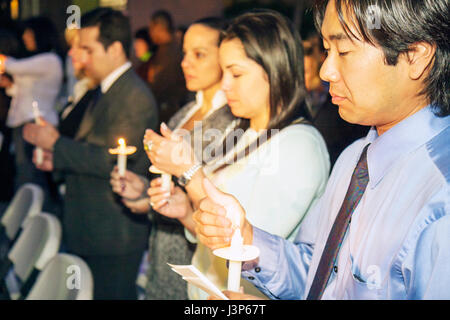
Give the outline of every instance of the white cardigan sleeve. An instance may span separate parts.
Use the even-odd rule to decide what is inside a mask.
[[[294,125],[285,129],[270,139],[267,143],[251,153],[245,165],[237,173],[232,170],[225,173],[226,177],[224,182],[226,186],[224,191],[233,194],[241,203],[246,211],[246,216],[251,224],[265,231],[288,239],[293,240],[304,216],[324,191],[327,182],[330,165],[329,158],[325,143],[319,132],[313,127],[306,125]],[[186,238],[194,244],[196,239],[185,229]]]
[[[40,54],[28,58],[18,59],[13,58],[9,56],[5,64],[5,68],[8,73],[12,75],[33,75],[38,76],[48,74],[50,69],[51,70],[54,68],[58,58],[55,54],[50,53]]]
[[[247,212],[247,217],[252,224],[270,233],[293,240],[301,221],[312,205],[323,192],[327,182],[330,164],[327,150],[324,141],[316,129],[307,125],[294,125],[287,128],[269,140],[271,152],[266,156],[263,162],[265,167],[259,169],[259,173],[251,191],[251,196]]]

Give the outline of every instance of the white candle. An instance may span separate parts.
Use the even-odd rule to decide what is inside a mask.
[[[124,177],[125,176],[127,161],[127,159],[126,144],[124,139],[122,138],[119,139],[119,144],[118,159],[117,163],[119,175],[120,177]]]
[[[161,186],[165,191],[170,192],[171,183],[172,179],[172,175],[169,174],[162,171],[156,167],[152,165],[149,169],[150,172],[153,173],[157,174],[161,174],[162,181],[162,185]]]
[[[235,292],[239,292],[240,287],[241,271],[242,262],[240,261],[229,260],[228,283],[227,290]],[[231,240],[230,253],[233,256],[243,256],[243,239],[241,235],[240,229],[236,229]]]
[[[43,125],[40,119],[40,112],[38,107],[38,103],[35,101],[33,101],[32,104],[33,112],[34,116],[35,124],[39,125]],[[36,147],[36,161],[37,165],[41,165],[43,162],[44,155],[43,153],[43,149],[39,147]]]
[[[118,169],[119,175],[120,177],[124,177],[125,175],[127,164],[127,155],[130,155],[136,152],[136,147],[132,146],[127,146],[125,141],[122,137],[118,141],[119,146],[118,147],[113,149],[109,149],[109,153],[114,155],[118,155],[117,162]]]
[[[229,261],[228,272],[228,279],[227,290],[235,292],[240,292],[240,285],[242,262],[256,259],[259,255],[259,250],[257,247],[250,245],[245,245],[241,234],[240,223],[240,213],[231,207],[226,207],[227,217],[232,223],[232,228],[235,230],[232,237],[230,246],[214,250],[213,254]]]
[[[162,188],[168,192],[170,192],[171,181],[172,177],[170,174],[164,173],[162,175],[161,173],[162,181]]]
[[[38,165],[42,165],[44,158],[43,149],[39,147],[37,147],[35,148],[36,152],[36,164]]]

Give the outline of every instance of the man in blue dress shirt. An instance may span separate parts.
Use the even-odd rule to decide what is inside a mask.
[[[339,115],[348,122],[373,126],[368,135],[352,144],[342,153],[337,161],[324,194],[304,219],[296,239],[293,243],[254,227],[245,218],[245,212],[234,198],[219,191],[206,179],[203,185],[209,197],[204,199],[195,215],[198,238],[212,249],[228,246],[232,232],[229,221],[223,217],[227,210],[239,210],[242,218],[242,232],[246,243],[260,247],[259,259],[244,264],[242,275],[272,299],[304,299],[308,298],[335,299],[450,299],[450,133],[449,90],[448,86],[450,55],[448,43],[449,26],[447,0],[422,1],[401,0],[347,1],[328,0],[316,2],[316,15],[328,56],[321,70],[321,78],[329,82],[333,103],[339,106]],[[330,248],[328,239],[343,203],[358,161],[367,145],[368,182],[347,223],[347,228],[328,273],[320,279],[319,264]],[[311,294],[316,275],[324,285],[319,295]],[[231,299],[253,298],[243,294],[226,292]]]

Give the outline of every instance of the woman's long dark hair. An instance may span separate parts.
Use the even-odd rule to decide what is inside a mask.
[[[267,128],[267,135],[264,135],[264,143],[271,138],[272,129],[282,130],[304,114],[306,91],[304,83],[303,48],[300,36],[289,20],[276,11],[259,9],[248,12],[234,19],[226,30],[221,34],[221,42],[238,39],[242,42],[247,57],[253,60],[264,69],[267,74],[270,88],[270,116]],[[258,139],[237,156],[235,154],[235,160],[245,157],[249,154],[250,150],[255,150],[254,143],[258,144]],[[247,129],[249,125],[249,120],[241,123],[241,128]],[[215,172],[226,166],[224,165],[215,170]],[[223,149],[228,140],[225,139]]]
[[[63,58],[63,52],[60,38],[57,30],[55,26],[52,21],[48,18],[41,16],[37,17],[33,17],[29,19],[24,22],[24,30],[29,29],[33,31],[34,36],[36,44],[36,51],[32,52],[32,54],[38,54],[48,52],[53,52]]]
[[[236,18],[222,34],[220,42],[236,39],[241,41],[247,56],[261,66],[269,77],[270,93],[270,118],[267,129],[282,129],[290,124],[299,113],[303,107],[306,95],[306,91],[304,79],[303,56],[303,48],[300,36],[289,20],[278,12],[271,10],[264,10],[258,9],[244,14]]]

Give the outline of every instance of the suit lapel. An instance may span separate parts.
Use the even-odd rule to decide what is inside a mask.
[[[98,99],[98,100],[94,98],[95,99],[88,107],[86,111],[80,124],[79,130],[78,130],[76,135],[75,136],[75,140],[81,140],[86,137],[93,127],[96,122],[96,118],[97,119],[95,115],[97,114],[96,110],[99,109],[103,109],[101,105],[106,105],[105,99],[105,95],[101,95]]]
[[[102,123],[101,119],[104,119],[108,108],[116,106],[114,102],[114,98],[118,95],[125,94],[121,90],[123,86],[128,80],[132,74],[132,68],[130,68],[115,81],[106,93],[101,95],[97,102],[90,105],[87,110],[80,125],[80,127],[75,137],[75,140],[81,140],[87,137],[96,124]]]

